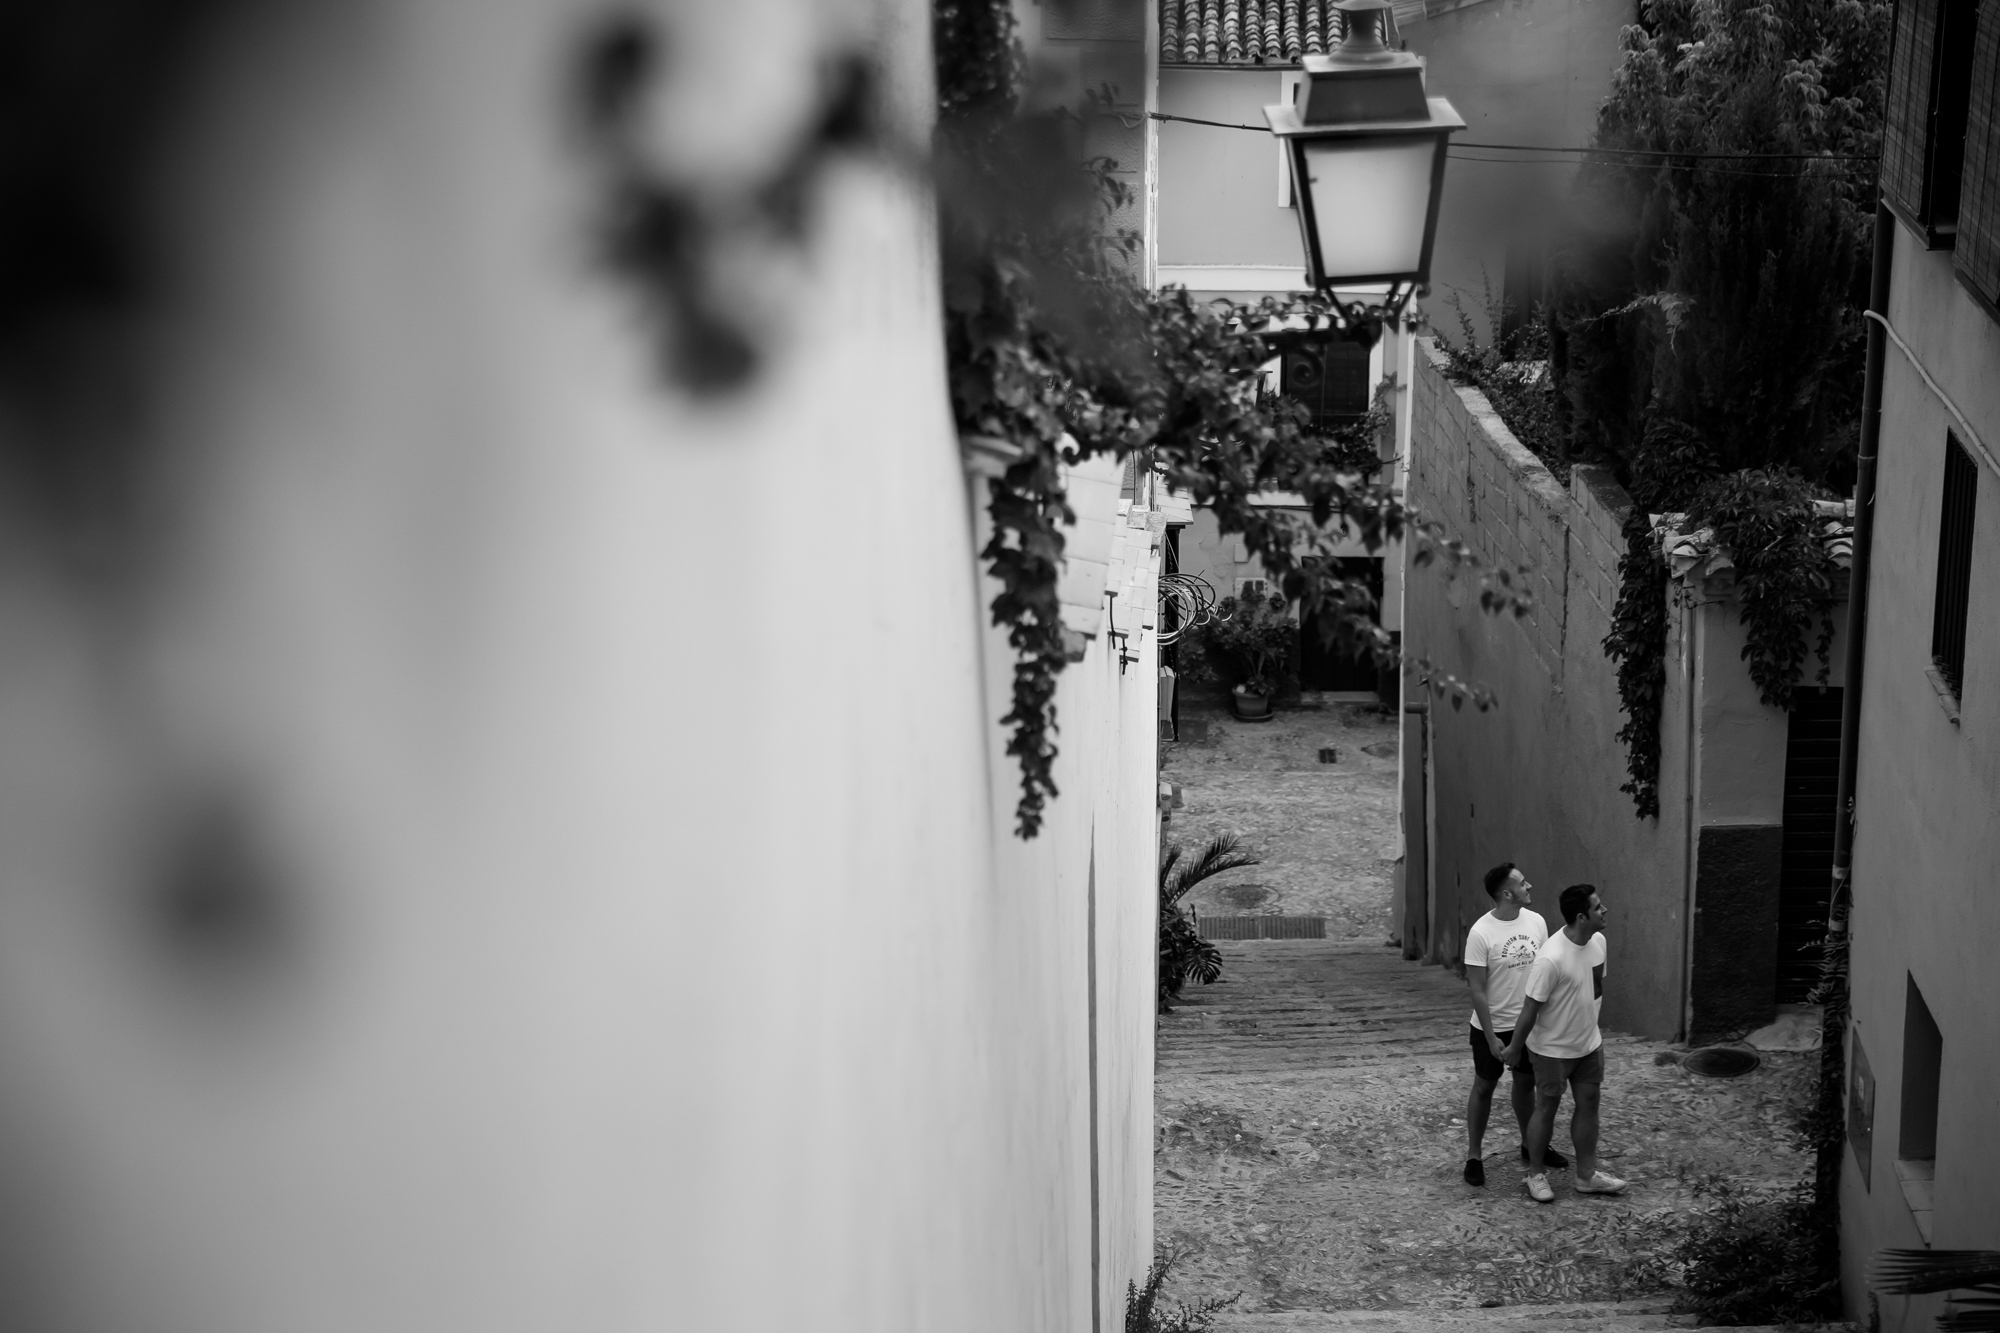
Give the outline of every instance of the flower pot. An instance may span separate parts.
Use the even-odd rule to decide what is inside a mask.
[[[1240,720],[1255,721],[1269,720],[1272,714],[1269,694],[1250,692],[1239,688],[1232,693],[1235,714]]]

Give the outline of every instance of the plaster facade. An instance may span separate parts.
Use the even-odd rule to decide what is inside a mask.
[[[114,596],[63,573],[58,517],[22,468],[28,444],[10,423],[0,455],[0,1035],[0,1327],[168,1331],[669,1329],[906,1333],[1112,1330],[1149,1257],[1156,778],[1153,645],[1142,614],[1122,647],[1099,633],[1060,681],[1060,794],[1035,842],[1013,836],[1017,772],[1001,725],[1014,663],[989,618],[976,515],[944,386],[933,205],[924,183],[860,150],[826,157],[799,244],[723,234],[716,281],[762,310],[757,375],[706,396],[668,374],[644,287],[595,263],[600,182],[562,110],[595,16],[567,2],[228,9],[161,185],[172,202],[144,401],[118,420],[122,441],[173,484],[148,498],[144,574]],[[878,62],[894,142],[922,142],[932,104],[928,7],[779,4],[677,12],[648,167],[728,197],[810,136],[822,71],[861,50]],[[1128,518],[1097,587],[1147,604],[1157,544]]]
[[[1849,1068],[1863,1055],[1873,1074],[1872,1124],[1851,1123],[1842,1184],[1843,1251],[1848,1306],[1865,1319],[1871,1305],[1865,1270],[1874,1253],[1884,1247],[2000,1248],[2000,1157],[1991,1152],[1991,1129],[2000,1119],[2000,1007],[1993,999],[1994,958],[2000,951],[2000,820],[2000,504],[2000,478],[1988,463],[1978,462],[1965,673],[1955,718],[1928,674],[1939,547],[1938,521],[1946,432],[1966,433],[1945,403],[1954,405],[1991,452],[2000,434],[2000,328],[1954,280],[1950,252],[1928,252],[1908,227],[1897,224],[1888,319],[1916,360],[1892,344],[1887,350],[1855,806]],[[1909,1080],[1925,1057],[1906,1042],[1918,996],[1942,1040],[1934,1065],[1932,1106],[1911,1105]],[[1917,1118],[1933,1115],[1934,1183],[1905,1190],[1897,1167]],[[1882,1297],[1878,1309],[1886,1333],[1920,1333],[1938,1302]],[[1922,1203],[1930,1204],[1928,1236],[1917,1225]],[[1938,388],[1925,385],[1918,362]]]

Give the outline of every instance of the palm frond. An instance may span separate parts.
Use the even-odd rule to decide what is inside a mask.
[[[1207,843],[1190,863],[1180,866],[1163,892],[1167,901],[1176,902],[1204,880],[1227,871],[1260,864],[1262,858],[1241,850],[1240,841],[1234,834],[1222,834]]]
[[[1960,1288],[1980,1287],[2000,1283],[2000,1252],[1976,1250],[1943,1250],[1889,1249],[1878,1253],[1870,1281],[1881,1293],[1902,1295],[1934,1293]]]
[[[1935,1320],[1940,1333],[2000,1333],[2000,1288],[1983,1283],[1977,1290],[1988,1294],[1971,1297],[1954,1297],[1950,1299],[1947,1310]]]
[[[1198,944],[1190,951],[1192,956],[1186,975],[1205,985],[1213,984],[1219,976],[1222,969],[1222,959],[1220,951],[1214,943],[1200,938]]]
[[[1172,874],[1183,854],[1183,848],[1179,843],[1167,846],[1159,868],[1159,884],[1163,894],[1170,889]]]

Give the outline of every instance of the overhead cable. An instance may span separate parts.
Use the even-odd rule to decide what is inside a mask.
[[[1720,160],[1741,160],[1846,161],[1871,162],[1880,160],[1878,155],[1811,153],[1724,153],[1663,149],[1624,149],[1452,141],[1453,149],[1477,149],[1501,151],[1571,154],[1592,154],[1621,157]],[[1236,122],[1225,122],[1158,112],[1146,112],[1146,117],[1156,120],[1263,133],[1270,133],[1267,126]],[[1513,161],[1518,159],[1487,159],[1495,161]]]

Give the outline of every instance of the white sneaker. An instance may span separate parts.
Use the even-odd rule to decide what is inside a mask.
[[[1548,1181],[1546,1174],[1534,1174],[1526,1177],[1525,1181],[1528,1191],[1533,1199],[1540,1203],[1551,1203],[1555,1201],[1555,1195]]]
[[[1593,1177],[1576,1180],[1574,1187],[1577,1193],[1613,1195],[1621,1193],[1628,1186],[1626,1181],[1604,1172],[1600,1169]]]

